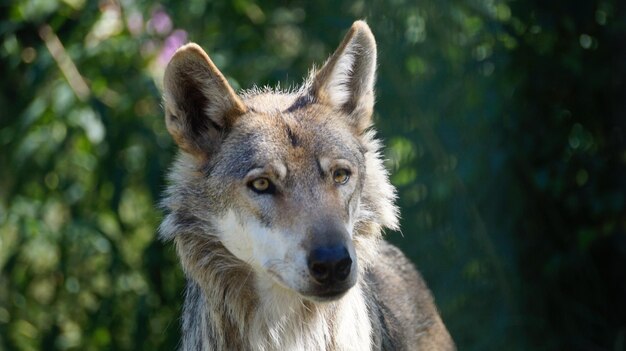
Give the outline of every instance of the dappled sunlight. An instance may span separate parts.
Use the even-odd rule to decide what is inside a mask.
[[[596,349],[623,350],[626,320],[624,269],[626,265],[626,128],[623,105],[626,78],[625,33],[626,14],[618,1],[420,1],[397,0],[266,3],[252,0],[176,2],[53,0],[7,2],[0,16],[0,65],[2,92],[0,96],[0,350],[171,350],[177,346],[183,279],[174,251],[155,240],[162,214],[158,205],[167,180],[163,177],[176,151],[164,123],[161,92],[165,67],[178,48],[191,40],[202,45],[235,89],[252,88],[254,83],[288,88],[301,83],[312,63],[321,67],[354,19],[366,18],[377,39],[379,56],[376,89],[375,125],[385,143],[384,158],[401,207],[402,233],[388,233],[387,238],[401,247],[423,272],[452,335],[461,350]]]

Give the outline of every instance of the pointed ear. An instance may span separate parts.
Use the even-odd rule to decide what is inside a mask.
[[[230,128],[238,117],[246,112],[246,107],[208,56],[198,45],[192,43],[184,46],[177,50],[166,68],[164,78],[164,104],[167,129],[182,150],[200,158],[207,158],[219,145],[223,132]]]
[[[356,21],[352,26],[337,49],[320,70],[316,74],[313,80],[312,93],[315,101],[327,104],[340,109],[347,113],[350,119],[350,124],[354,126],[358,132],[364,131],[371,123],[374,101],[374,89],[376,65],[376,42],[370,29],[364,21]]]

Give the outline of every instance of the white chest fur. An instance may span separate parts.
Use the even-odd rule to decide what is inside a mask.
[[[301,298],[281,287],[271,282],[257,281],[260,301],[261,302],[253,320],[249,341],[252,348],[264,351],[297,351],[310,350],[343,351],[366,351],[371,349],[371,326],[364,297],[358,284],[338,301],[326,303],[318,303],[311,307],[303,302]]]

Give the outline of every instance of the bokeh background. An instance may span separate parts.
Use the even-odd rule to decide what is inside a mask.
[[[0,2],[0,309],[0,350],[172,350],[178,344],[183,278],[173,248],[154,239],[162,214],[156,207],[165,184],[164,174],[176,150],[164,126],[160,100],[160,80],[165,65],[176,48],[187,41],[199,42],[237,89],[254,85],[298,85],[313,63],[321,64],[334,49],[354,19],[366,18],[378,39],[379,51],[376,121],[402,208],[402,233],[388,233],[388,239],[399,245],[419,266],[434,293],[443,318],[461,350],[626,350],[626,1],[616,0],[503,0],[209,1],[5,0]]]

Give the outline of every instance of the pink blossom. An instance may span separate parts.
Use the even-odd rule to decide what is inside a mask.
[[[168,33],[172,30],[173,24],[172,26],[172,21],[168,14],[162,9],[158,9],[153,12],[152,17],[150,21],[150,25],[153,30],[158,34],[164,35]]]
[[[167,64],[178,48],[185,44],[188,36],[186,31],[179,29],[177,29],[168,36],[165,41],[158,58],[158,63],[163,66]]]

